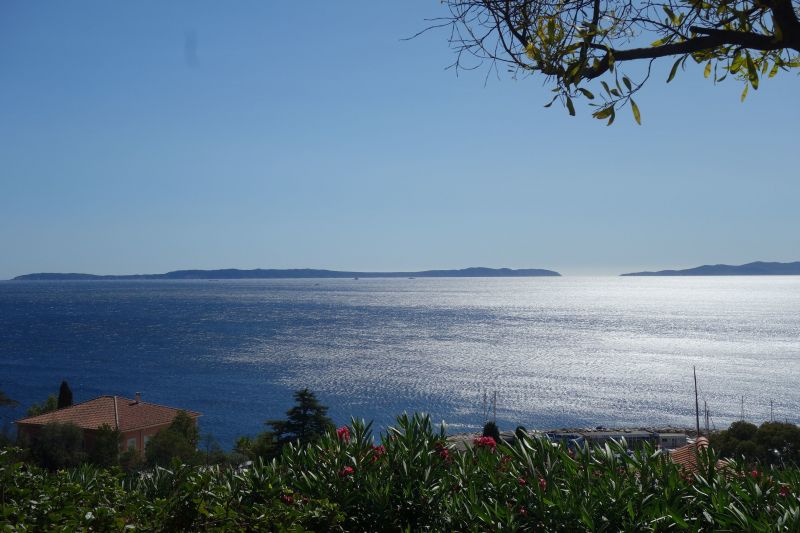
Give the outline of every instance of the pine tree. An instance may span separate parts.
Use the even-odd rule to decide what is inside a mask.
[[[71,406],[73,403],[73,395],[71,389],[66,381],[62,381],[60,386],[57,405],[58,409]]]
[[[287,420],[268,420],[267,424],[272,427],[277,442],[281,445],[297,441],[302,444],[306,444],[318,438],[333,427],[333,422],[327,415],[328,408],[320,403],[312,392],[306,388],[294,393],[296,405],[287,411]]]

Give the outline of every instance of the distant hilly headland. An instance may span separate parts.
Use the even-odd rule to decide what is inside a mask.
[[[707,265],[681,270],[667,270],[648,272],[649,271],[620,274],[623,276],[754,276],[777,275],[800,275],[800,261],[796,262],[785,263],[775,262],[754,262],[742,265],[727,265],[723,264],[711,265]]]
[[[447,270],[430,270],[414,272],[358,272],[315,269],[255,269],[249,270],[231,269],[209,270],[181,270],[158,274],[118,275],[99,275],[76,273],[36,273],[17,276],[13,280],[68,281],[118,280],[193,280],[216,279],[291,279],[324,278],[397,278],[408,277],[431,278],[454,277],[529,277],[560,276],[559,272],[543,269],[521,269],[472,267],[463,269]]]

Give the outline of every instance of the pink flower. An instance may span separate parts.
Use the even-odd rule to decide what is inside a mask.
[[[779,494],[782,497],[787,497],[791,492],[790,487],[787,485],[781,485],[780,489]]]
[[[292,495],[282,494],[280,498],[283,503],[287,505],[291,505],[294,503],[294,499]]]
[[[378,445],[380,446],[373,446],[372,451],[372,459],[371,459],[373,463],[377,462],[382,457],[386,454],[386,450],[384,446],[382,445]]]
[[[541,491],[546,491],[547,487],[547,483],[546,479],[542,478],[540,478],[539,481],[539,487]]]
[[[752,470],[750,474],[753,479],[758,478],[759,474],[759,473],[756,469]]]
[[[525,506],[521,506],[518,512],[520,516],[526,517],[528,514],[528,512]]]
[[[484,447],[489,449],[493,452],[496,448],[497,444],[493,437],[487,436],[481,436],[483,437],[478,437],[473,440],[473,444],[478,447]]]
[[[353,475],[354,471],[354,467],[346,466],[339,472],[339,476],[343,478],[346,477]]]
[[[528,485],[527,484],[527,480],[523,477],[519,477],[518,480],[519,485],[524,486]]]
[[[349,443],[350,439],[350,431],[348,427],[344,426],[339,428],[336,431],[338,439],[346,443]]]

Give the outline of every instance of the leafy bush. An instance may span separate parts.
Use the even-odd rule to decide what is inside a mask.
[[[177,414],[170,425],[166,428],[161,430],[152,437],[146,446],[145,453],[148,464],[152,466],[164,466],[169,464],[175,459],[187,464],[196,464],[200,462],[200,455],[197,449],[199,438],[199,433],[195,422],[186,412],[181,410]]]
[[[36,463],[47,469],[53,470],[79,466],[86,458],[83,443],[83,431],[72,423],[48,423],[42,427],[32,438],[30,445],[30,453]]]
[[[496,442],[500,442],[500,434],[499,429],[497,425],[494,421],[487,421],[484,426],[482,434],[485,437],[492,437]]]
[[[573,450],[522,434],[512,446],[501,442],[492,447],[487,436],[459,451],[448,444],[442,428],[434,429],[428,417],[402,415],[395,426],[375,440],[368,424],[356,421],[304,446],[296,444],[285,445],[280,456],[267,463],[258,459],[252,467],[190,466],[177,463],[125,477],[121,472],[90,467],[51,473],[20,463],[12,451],[0,451],[0,526],[15,530],[121,530],[127,526],[140,530],[169,531],[485,531],[501,529],[525,531],[800,531],[800,470],[795,468],[754,470],[736,461],[718,470],[714,451],[700,453],[697,474],[690,474],[648,445],[628,453],[624,443]]]
[[[88,450],[88,459],[90,463],[100,467],[110,467],[118,464],[119,451],[120,447],[121,432],[107,424],[102,424],[94,434],[94,438]]]
[[[721,455],[742,458],[746,461],[764,464],[800,464],[800,427],[793,424],[777,422],[765,422],[759,427],[744,421],[733,422],[728,430],[717,432],[710,436],[710,443]]]

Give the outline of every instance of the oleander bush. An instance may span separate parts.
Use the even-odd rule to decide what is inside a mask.
[[[13,449],[0,450],[0,530],[28,531],[493,531],[800,531],[800,470],[794,467],[756,469],[734,461],[719,469],[714,451],[701,453],[698,473],[689,474],[649,446],[627,453],[624,444],[574,450],[522,435],[512,446],[481,436],[460,452],[447,444],[443,428],[434,429],[428,417],[404,415],[376,441],[368,424],[356,421],[304,446],[287,445],[278,458],[245,468],[174,464],[127,476],[120,470],[87,466],[53,473],[24,463]]]

